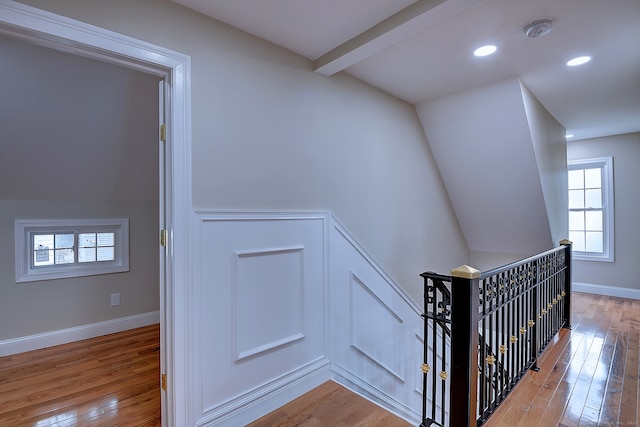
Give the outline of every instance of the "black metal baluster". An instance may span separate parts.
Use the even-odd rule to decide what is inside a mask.
[[[431,419],[436,421],[437,417],[436,415],[437,407],[437,384],[436,380],[437,366],[437,326],[436,328],[437,323],[436,319],[437,313],[437,309],[438,295],[439,291],[434,287],[433,310],[432,312],[434,316],[433,323],[434,327],[432,337],[432,349],[431,353],[432,357],[432,361],[431,365],[432,369],[432,396],[431,400],[432,404],[432,414]]]
[[[423,305],[424,309],[422,317],[423,317],[423,328],[424,332],[423,343],[423,363],[421,367],[423,373],[422,384],[422,389],[423,393],[422,398],[422,425],[426,425],[427,396],[427,382],[429,369],[428,368],[428,354],[429,320],[427,313],[429,313],[429,293],[430,289],[429,285],[431,281],[426,277],[424,277],[424,291],[423,295],[424,301]]]

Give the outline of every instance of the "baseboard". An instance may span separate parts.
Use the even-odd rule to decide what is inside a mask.
[[[0,341],[0,357],[45,348],[100,336],[159,323],[160,319],[160,311],[156,311],[81,326],[59,330],[28,336]]]
[[[330,362],[323,357],[315,361],[300,367],[227,402],[219,407],[211,409],[196,422],[196,427],[234,427],[247,424],[286,404],[331,379]]]
[[[410,408],[388,395],[375,388],[369,383],[354,375],[350,372],[337,364],[333,364],[333,380],[357,394],[403,419],[413,425],[418,425],[421,421],[420,414],[414,411],[414,408]]]
[[[576,282],[572,282],[572,290],[578,292],[618,297],[632,299],[640,300],[640,290],[636,289],[601,285]]]

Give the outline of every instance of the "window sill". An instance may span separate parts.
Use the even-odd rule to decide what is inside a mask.
[[[613,263],[615,261],[614,260],[613,256],[605,255],[591,255],[581,254],[574,252],[573,255],[573,260],[578,261],[586,261],[605,262],[609,262]]]

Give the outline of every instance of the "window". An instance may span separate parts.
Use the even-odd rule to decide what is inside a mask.
[[[128,219],[111,219],[107,220],[15,220],[16,273],[16,282],[24,282],[93,275],[129,271],[129,246]]]
[[[611,157],[568,162],[569,211],[569,238],[573,243],[574,259],[614,262],[613,179],[613,161]]]

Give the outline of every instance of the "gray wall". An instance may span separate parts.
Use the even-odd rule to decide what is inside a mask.
[[[159,257],[158,234],[159,227],[158,184],[158,79],[103,63],[0,37],[0,114],[0,303],[0,341],[152,312],[159,310]],[[104,275],[23,283],[15,283],[14,219],[40,219],[130,218],[130,272]],[[121,293],[121,306],[111,308],[109,299],[112,293]]]
[[[640,192],[637,187],[640,182],[640,133],[629,134],[569,142],[567,150],[568,154],[568,160],[574,160],[612,156],[614,173],[614,229],[615,259],[614,263],[589,261],[574,261],[573,278],[574,282],[607,286],[612,286],[640,290],[640,283],[635,276],[637,266],[640,259],[640,227],[638,221],[640,209]]]
[[[190,55],[192,64],[193,205],[198,208],[283,209],[329,209],[334,214],[396,282],[418,302],[423,297],[418,274],[428,269],[446,272],[451,268],[468,262],[468,251],[414,108],[345,74],[329,78],[313,73],[310,61],[168,1],[50,1],[28,0],[26,3],[125,34]]]
[[[0,200],[0,257],[0,341],[25,336],[63,329],[159,310],[158,219],[158,202],[135,203],[128,202],[17,201]],[[130,218],[130,272],[122,273],[21,283],[15,283],[14,230],[14,219],[54,219],[104,218]],[[110,307],[110,293],[121,293],[121,306]]]

